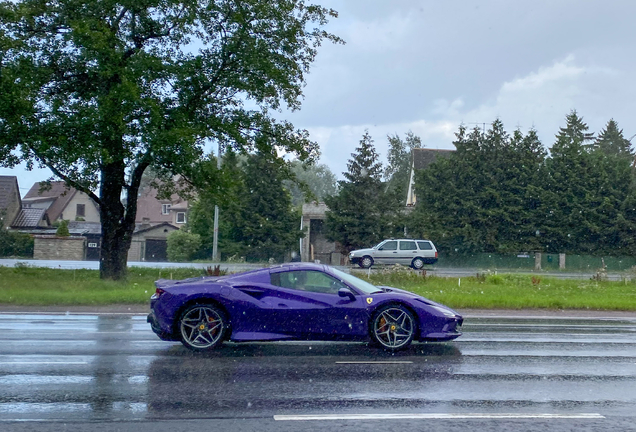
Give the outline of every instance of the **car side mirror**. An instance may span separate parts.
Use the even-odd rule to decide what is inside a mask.
[[[343,288],[345,287],[338,289],[338,295],[341,297],[348,297],[351,301],[355,300],[355,296],[353,292],[348,288]]]

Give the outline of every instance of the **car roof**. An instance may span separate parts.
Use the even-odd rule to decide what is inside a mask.
[[[386,239],[382,241],[391,241],[389,240],[398,241],[426,241],[430,242],[432,240],[423,239],[405,238],[389,238],[391,239]]]

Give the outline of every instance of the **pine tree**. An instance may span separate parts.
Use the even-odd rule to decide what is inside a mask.
[[[329,208],[325,225],[327,236],[330,240],[339,242],[344,252],[376,244],[392,233],[395,228],[395,214],[386,201],[385,187],[382,181],[382,167],[371,137],[367,131],[363,136],[358,147],[347,165],[348,171],[343,174],[346,180],[339,181],[339,195],[325,198],[325,202]]]
[[[214,213],[215,205],[219,205],[220,212],[219,221],[219,251],[223,260],[233,256],[245,256],[242,244],[237,240],[238,236],[236,223],[240,218],[242,214],[244,203],[241,199],[244,193],[245,186],[243,173],[238,155],[229,147],[222,158],[222,168],[220,172],[216,173],[216,158],[210,157],[210,163],[205,166],[211,172],[207,181],[208,187],[197,191],[198,199],[191,205],[188,221],[188,225],[193,233],[199,234],[202,240],[202,245],[196,257],[202,259],[211,258],[213,250],[214,222]]]
[[[576,112],[572,111],[566,118],[566,126],[561,128],[556,137],[556,141],[551,150],[551,155],[547,162],[548,175],[545,187],[545,200],[542,208],[545,218],[544,230],[542,240],[545,250],[553,253],[562,252],[572,253],[580,250],[581,243],[589,243],[589,240],[598,234],[596,226],[590,226],[588,216],[594,204],[590,199],[594,197],[591,186],[595,176],[599,175],[596,168],[594,158],[589,151],[587,143],[593,139],[593,134],[588,132],[588,126]]]
[[[633,161],[634,153],[631,144],[623,135],[622,129],[619,129],[617,122],[611,119],[607,124],[604,130],[601,130],[593,146],[595,150],[601,151],[604,155],[612,155],[626,158]]]
[[[241,243],[247,259],[263,261],[272,258],[278,262],[282,262],[288,252],[298,249],[298,242],[302,235],[300,228],[301,214],[292,206],[291,195],[283,185],[283,181],[289,178],[288,168],[282,166],[283,162],[272,154],[258,152],[249,157],[244,169],[244,182],[245,186],[241,198],[242,204],[240,219],[234,222],[236,229],[236,240]]]

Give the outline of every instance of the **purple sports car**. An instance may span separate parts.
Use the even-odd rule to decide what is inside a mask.
[[[163,340],[178,340],[192,350],[201,351],[219,346],[223,341],[322,340],[371,340],[387,350],[398,350],[407,347],[413,340],[426,341],[440,341],[451,340],[461,335],[462,317],[453,310],[410,292],[390,287],[376,286],[329,266],[306,263],[292,263],[228,276],[195,278],[178,281],[160,280],[156,282],[156,292],[151,298],[151,311],[148,318],[154,332]]]

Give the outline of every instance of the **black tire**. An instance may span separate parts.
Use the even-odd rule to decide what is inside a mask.
[[[178,322],[178,332],[181,341],[184,346],[194,351],[206,351],[216,348],[222,344],[229,324],[226,314],[222,310],[215,306],[210,304],[194,304],[185,309],[181,315]]]
[[[384,349],[390,351],[397,351],[407,348],[412,342],[417,331],[417,322],[412,312],[404,306],[397,304],[380,307],[373,315],[370,322],[370,330],[372,343],[380,346]]]
[[[417,257],[412,260],[411,267],[417,270],[421,270],[424,266],[425,263],[423,259],[419,257]]]
[[[361,258],[359,262],[359,266],[362,268],[370,268],[374,263],[374,261],[372,257],[369,256],[365,256]]]

